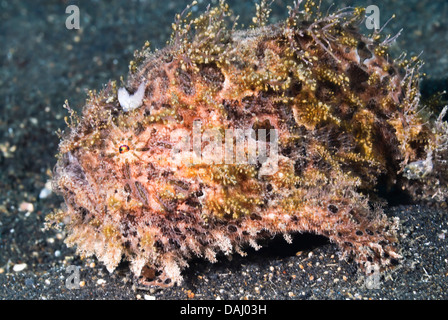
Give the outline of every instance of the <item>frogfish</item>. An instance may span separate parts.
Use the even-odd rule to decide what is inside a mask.
[[[415,201],[445,202],[448,194],[448,124],[444,119],[447,109],[436,112],[422,105],[419,88],[421,61],[418,57],[392,56],[389,49],[396,37],[373,30],[369,36],[360,31],[366,17],[364,8],[346,8],[325,13],[311,1],[293,3],[284,21],[268,24],[270,8],[264,0],[257,6],[252,26],[240,30],[227,3],[221,1],[198,15],[191,10],[194,2],[174,18],[172,37],[165,48],[152,50],[147,42],[130,63],[126,82],[111,81],[98,92],[91,90],[80,115],[69,107],[68,128],[61,133],[58,158],[53,174],[53,189],[65,199],[62,207],[48,216],[48,224],[62,227],[67,235],[65,242],[83,256],[96,256],[111,273],[123,261],[127,261],[134,278],[146,285],[171,286],[183,282],[182,272],[193,258],[202,258],[213,263],[222,255],[244,254],[247,247],[260,248],[262,240],[280,234],[290,243],[294,233],[310,233],[324,236],[337,246],[342,258],[350,257],[360,271],[386,270],[400,263],[399,219],[386,215],[384,193],[399,190]]]

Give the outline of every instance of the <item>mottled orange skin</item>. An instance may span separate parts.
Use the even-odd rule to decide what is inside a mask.
[[[257,240],[275,234],[284,234],[287,241],[292,232],[310,232],[325,236],[338,245],[343,253],[352,255],[362,268],[369,272],[376,266],[382,269],[399,261],[397,233],[398,221],[386,217],[379,205],[372,206],[380,179],[386,189],[397,183],[401,188],[425,184],[425,179],[436,179],[432,173],[417,181],[409,181],[401,175],[407,164],[427,158],[429,150],[438,153],[434,142],[439,135],[417,111],[419,94],[417,74],[411,75],[413,69],[395,64],[378,42],[361,35],[353,26],[359,12],[348,15],[338,14],[313,22],[295,19],[295,11],[286,23],[242,31],[227,30],[220,24],[227,7],[222,4],[219,8],[207,12],[202,20],[190,23],[198,26],[196,33],[188,36],[177,31],[170,46],[151,54],[142,54],[145,58],[130,74],[127,88],[131,93],[145,80],[146,90],[142,105],[133,111],[124,112],[116,98],[116,88],[111,84],[99,94],[93,94],[83,110],[82,116],[60,143],[61,156],[55,168],[54,187],[64,197],[66,206],[49,220],[65,222],[68,233],[67,245],[76,245],[79,254],[95,255],[112,271],[123,258],[130,261],[133,273],[138,277],[159,271],[152,284],[171,285],[182,280],[181,271],[192,257],[199,256],[215,262],[217,253],[243,253],[243,246],[250,245],[258,249]],[[238,164],[207,164],[187,165],[172,158],[171,132],[180,129],[192,133],[193,120],[201,119],[203,128],[258,128],[277,128],[279,141],[279,169],[274,175],[258,177],[260,165]],[[223,29],[219,37],[204,41],[212,27]],[[446,176],[441,181],[446,191]]]

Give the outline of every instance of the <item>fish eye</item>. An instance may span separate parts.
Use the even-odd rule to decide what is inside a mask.
[[[119,153],[122,154],[128,152],[130,149],[128,145],[121,145],[119,148]]]

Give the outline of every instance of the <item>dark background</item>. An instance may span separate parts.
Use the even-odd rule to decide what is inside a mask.
[[[133,52],[149,40],[152,48],[162,48],[169,38],[174,15],[182,11],[189,2],[176,0],[162,1],[149,0],[81,1],[62,1],[0,0],[0,299],[64,299],[83,298],[108,299],[112,298],[135,299],[153,298],[160,299],[242,299],[346,299],[385,298],[414,299],[447,299],[448,250],[445,235],[448,229],[446,210],[409,205],[390,208],[388,214],[401,217],[403,254],[407,258],[400,268],[382,276],[380,289],[370,290],[365,287],[365,277],[349,262],[339,262],[337,248],[322,238],[305,235],[296,237],[292,246],[280,239],[275,239],[259,252],[251,252],[247,258],[222,259],[215,265],[199,260],[191,263],[182,286],[164,290],[143,291],[136,288],[125,264],[111,276],[94,258],[82,260],[63,244],[63,233],[43,230],[45,216],[60,205],[62,199],[54,194],[39,197],[50,177],[56,158],[58,139],[54,131],[65,128],[64,117],[69,114],[61,107],[67,98],[72,108],[79,109],[85,100],[87,89],[100,90],[107,81],[125,78]],[[384,30],[392,34],[404,29],[393,50],[397,55],[403,50],[411,55],[420,54],[425,62],[423,69],[428,75],[422,83],[422,93],[425,98],[448,87],[448,3],[444,1],[416,0],[385,1],[338,1],[335,7],[377,5],[381,11],[381,24],[385,23],[393,13],[397,15]],[[255,11],[254,1],[227,1],[240,18],[239,25],[248,25]],[[69,290],[65,287],[66,269],[70,265],[80,266],[84,287],[78,290]],[[65,8],[72,3],[80,8],[81,30],[67,30]],[[272,5],[271,23],[286,18],[288,5],[293,1],[277,0]],[[199,1],[198,10],[203,11],[209,1]],[[323,10],[329,6],[330,1],[323,1]]]

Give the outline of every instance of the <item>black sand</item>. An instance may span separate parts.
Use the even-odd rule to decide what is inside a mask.
[[[395,269],[374,279],[373,289],[351,261],[339,261],[337,248],[322,238],[309,235],[297,235],[290,246],[282,239],[274,239],[258,252],[249,250],[246,258],[236,256],[230,261],[225,258],[215,265],[201,260],[192,261],[181,286],[167,289],[140,290],[135,284],[125,263],[111,275],[94,258],[82,260],[63,244],[63,234],[43,230],[45,216],[60,205],[62,199],[54,194],[42,194],[55,162],[58,140],[55,130],[65,127],[64,118],[67,114],[62,106],[66,98],[74,108],[82,106],[87,88],[99,90],[109,79],[117,79],[125,75],[134,50],[140,48],[146,40],[150,40],[153,48],[162,47],[169,38],[171,23],[175,13],[182,11],[187,2],[178,0],[166,2],[146,1],[69,2],[30,1],[0,1],[0,176],[0,299],[372,299],[448,299],[448,219],[447,210],[427,206],[397,205],[386,210],[389,215],[399,217],[402,222],[401,245],[404,261]],[[382,24],[394,13],[398,16],[388,24],[386,32],[396,33],[403,26],[404,30],[396,46],[413,54],[423,51],[424,69],[429,75],[422,84],[423,95],[427,97],[435,92],[447,89],[448,5],[443,1],[385,1],[380,6]],[[69,3],[78,5],[81,12],[81,30],[66,30],[65,25],[65,8]],[[253,13],[252,1],[228,1],[235,12],[241,16],[241,22],[247,25]],[[66,289],[67,268],[71,265],[80,266],[81,289]],[[272,22],[277,21],[287,15],[284,7],[293,1],[275,1]],[[366,2],[349,1],[344,4],[365,5]],[[394,199],[396,204],[402,203],[401,199]]]

